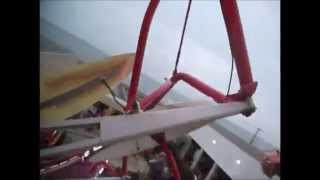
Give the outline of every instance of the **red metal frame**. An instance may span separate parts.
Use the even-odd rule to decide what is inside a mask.
[[[172,173],[175,178],[175,180],[181,180],[181,177],[179,169],[173,154],[169,148],[167,143],[166,140],[165,135],[163,133],[159,133],[159,134],[152,135],[152,138],[159,144],[160,144],[163,151],[166,154],[169,166],[170,169]]]
[[[128,111],[132,111],[133,104],[134,104],[136,100],[136,96],[138,87],[142,64],[145,48],[148,35],[153,16],[156,9],[159,3],[159,0],[151,0],[147,9],[146,14],[145,14],[140,32],[136,53],[132,77],[129,89],[127,105],[125,110]]]
[[[251,70],[244,37],[236,0],[220,0],[221,7],[228,34],[231,51],[233,57],[235,61],[236,69],[239,77],[240,89],[238,93],[227,96],[190,75],[185,73],[173,73],[172,77],[164,83],[157,89],[145,97],[140,102],[140,108],[145,111],[155,106],[176,83],[181,80],[187,83],[199,91],[208,96],[218,103],[222,103],[232,101],[242,101],[252,96],[255,91],[257,86],[257,82],[254,82],[252,77]],[[159,0],[151,0],[145,14],[140,32],[136,53],[132,76],[128,94],[127,106],[126,106],[125,111],[129,113],[136,109],[136,98],[139,81],[147,38],[154,13],[159,3]],[[161,139],[154,137],[162,147],[162,148],[167,155],[170,164],[171,170],[176,180],[180,180],[181,178],[173,156],[170,150],[168,148],[164,136]],[[123,169],[126,169],[126,157],[123,160]]]
[[[257,86],[257,82],[254,82],[252,77],[250,65],[248,56],[244,37],[236,0],[220,0],[221,7],[227,30],[232,54],[234,58],[240,84],[240,89],[238,93],[227,96],[188,74],[184,73],[176,73],[167,81],[140,102],[142,110],[146,110],[151,108],[162,99],[163,96],[180,80],[184,81],[201,92],[213,98],[216,102],[221,103],[232,101],[239,101],[244,100],[252,95],[255,91]],[[134,108],[142,65],[145,48],[150,27],[154,13],[159,3],[159,0],[151,0],[145,14],[140,32],[138,44],[135,59],[131,82],[129,88],[128,99],[126,108],[126,112],[132,112]]]

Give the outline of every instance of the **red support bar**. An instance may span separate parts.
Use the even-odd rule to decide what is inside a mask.
[[[177,73],[171,78],[173,81],[177,81],[182,80],[184,81],[199,91],[208,96],[212,98],[217,102],[219,103],[223,103],[226,97],[226,96],[217,90],[209,86],[201,81],[190,75],[186,73]]]
[[[172,80],[167,80],[167,81],[149,95],[144,97],[140,102],[141,109],[145,111],[146,110],[151,108],[158,103],[169,90],[173,87],[176,82],[170,81]]]
[[[242,27],[237,4],[236,0],[220,0],[221,6],[222,11],[228,34],[231,51],[233,56],[235,60],[237,71],[239,78],[241,89],[245,86],[253,83],[253,80],[250,67],[245,40]]]
[[[151,108],[159,102],[164,96],[178,81],[182,80],[190,85],[199,91],[212,98],[217,102],[220,103],[226,102],[225,101],[227,97],[220,92],[211,87],[192,76],[188,74],[184,73],[176,73],[168,80],[157,89],[154,91],[149,95],[143,98],[140,103],[142,111],[143,110],[147,110]],[[239,98],[236,100],[244,100],[240,98]]]
[[[169,148],[166,141],[165,135],[163,133],[159,133],[159,134],[152,135],[152,138],[159,144],[160,144],[163,151],[166,154],[169,166],[175,180],[181,180],[181,177],[180,172],[173,154]]]
[[[125,109],[127,111],[131,111],[134,103],[135,103],[136,99],[136,97],[139,81],[142,65],[145,48],[149,31],[153,16],[156,9],[159,3],[159,0],[151,0],[145,14],[140,32],[137,48],[136,53],[134,65],[131,82],[130,84],[127,105]]]
[[[168,147],[167,143],[165,142],[161,144],[162,147],[167,157],[171,171],[173,175],[175,178],[175,180],[181,180],[181,177],[180,172],[175,159],[173,154]]]
[[[257,82],[253,82],[253,83],[246,85],[243,86],[238,93],[229,95],[226,97],[225,102],[236,101],[242,101],[247,99],[247,98],[252,96],[255,91],[257,86]]]

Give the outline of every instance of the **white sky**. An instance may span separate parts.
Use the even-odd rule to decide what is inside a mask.
[[[276,146],[280,146],[280,1],[264,1],[238,1],[239,8],[254,78],[258,83],[257,91],[253,98],[258,109],[250,118],[238,116],[227,118],[253,132],[259,126],[267,139]],[[148,1],[41,1],[41,17],[84,40],[107,54],[117,54],[135,51],[140,28]],[[218,1],[193,1],[190,14],[180,61],[179,69],[192,74],[207,83],[225,92],[227,87],[231,62],[229,46],[226,30]],[[161,1],[154,17],[150,32],[142,71],[159,82],[163,82],[164,77],[169,77],[173,68],[187,5],[187,1]],[[208,99],[202,95],[184,84],[180,83],[173,89],[192,99]],[[239,89],[236,73],[234,74],[232,85],[232,93]]]

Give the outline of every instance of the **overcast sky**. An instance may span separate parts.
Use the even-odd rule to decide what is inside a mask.
[[[247,118],[240,116],[230,117],[229,120],[241,125],[251,131],[261,127],[266,138],[276,146],[280,146],[280,1],[238,1],[239,8],[254,78],[258,83],[257,91],[253,98],[258,109],[251,117]],[[135,52],[140,28],[148,1],[41,1],[41,17],[84,40],[107,54],[115,54],[131,52]],[[190,73],[222,91],[226,92],[231,63],[229,44],[220,6],[218,1],[193,1],[181,55],[179,69]],[[159,5],[153,20],[144,59],[143,72],[159,82],[163,82],[164,77],[169,77],[172,71],[177,51],[184,18],[187,5],[187,1],[161,1]],[[173,89],[192,99],[209,99],[183,83],[180,83]],[[239,89],[237,76],[235,72],[232,84],[232,93]]]

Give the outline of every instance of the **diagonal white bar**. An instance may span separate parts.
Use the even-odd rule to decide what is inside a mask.
[[[59,154],[78,149],[85,148],[95,145],[111,145],[116,142],[138,138],[144,136],[162,132],[166,132],[166,135],[175,136],[182,135],[189,132],[217,119],[238,114],[248,110],[252,107],[245,102],[233,102],[217,105],[211,102],[204,105],[200,105],[192,107],[187,107],[174,109],[155,111],[150,111],[136,114],[128,115],[111,116],[105,117],[85,119],[68,121],[58,123],[42,124],[41,127],[52,128],[80,126],[97,123],[100,123],[100,138],[90,139],[70,144],[60,146],[39,151],[41,157]]]

